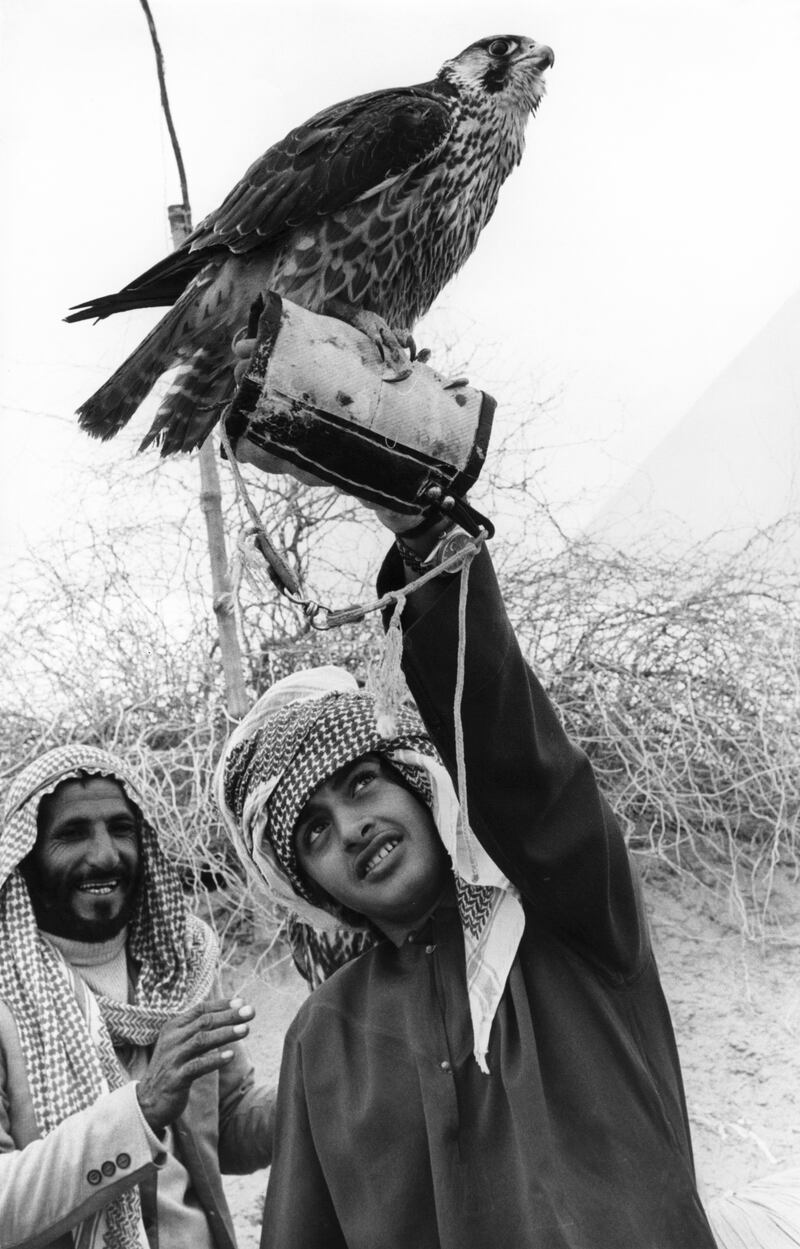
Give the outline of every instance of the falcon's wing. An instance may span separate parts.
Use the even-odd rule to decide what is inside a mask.
[[[112,295],[88,300],[74,307],[66,322],[105,317],[123,309],[173,304],[213,251],[243,253],[271,242],[288,229],[340,209],[426,161],[440,152],[454,123],[447,96],[436,83],[365,94],[325,109],[291,132],[256,161],[220,206],[199,224],[182,246]]]
[[[288,229],[335,211],[363,197],[436,155],[449,135],[454,120],[445,95],[426,85],[362,95],[320,112],[285,137],[256,161],[217,209],[204,219],[186,242],[192,251],[223,245],[238,254],[266,244]]]

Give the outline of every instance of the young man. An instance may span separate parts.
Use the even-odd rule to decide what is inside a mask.
[[[672,1027],[651,950],[637,881],[619,826],[603,798],[586,756],[568,740],[549,701],[521,656],[485,548],[461,575],[443,575],[408,596],[402,613],[404,671],[420,713],[402,709],[393,730],[378,732],[372,699],[330,672],[298,674],[269,691],[232,737],[218,774],[221,805],[241,854],[281,903],[322,931],[347,923],[375,934],[375,945],[312,993],[287,1034],[278,1094],[276,1144],[264,1219],[262,1249],[713,1249],[714,1241],[696,1191],[686,1108]],[[404,587],[441,540],[441,523],[394,546],[380,574],[379,591]],[[465,625],[458,624],[462,577],[466,578]],[[463,646],[463,693],[456,695]]]
[[[210,929],[186,911],[179,879],[160,849],[148,801],[124,763],[98,749],[74,745],[50,751],[18,774],[8,793],[0,841],[0,1243],[4,1249],[179,1249],[235,1249],[234,1234],[221,1183],[221,1171],[246,1172],[270,1165],[274,1092],[254,1086],[252,1068],[239,1044],[254,1013],[239,1000],[221,999],[215,989],[218,949]]]

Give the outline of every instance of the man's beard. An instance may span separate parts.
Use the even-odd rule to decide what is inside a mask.
[[[105,916],[101,897],[95,900],[95,913],[93,917],[82,916],[76,911],[73,902],[78,885],[88,879],[101,881],[109,877],[84,877],[53,888],[52,880],[42,873],[38,865],[32,861],[23,865],[23,875],[27,884],[38,927],[42,930],[68,939],[86,943],[101,943],[114,939],[129,922],[134,912],[142,877],[141,863],[134,873],[122,866],[114,874],[125,894],[124,902],[115,913],[109,903]]]

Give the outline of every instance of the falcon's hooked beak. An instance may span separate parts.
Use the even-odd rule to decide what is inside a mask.
[[[547,45],[536,45],[528,58],[538,70],[543,71],[553,67],[554,63],[554,51]]]
[[[517,62],[520,68],[524,94],[527,105],[535,114],[546,91],[544,72],[554,65],[554,52],[550,46],[529,41],[528,45],[519,57]]]

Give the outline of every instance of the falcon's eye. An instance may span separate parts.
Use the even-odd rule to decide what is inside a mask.
[[[514,51],[518,45],[512,40],[504,38],[498,38],[491,41],[487,50],[491,56],[504,57],[508,55]]]

